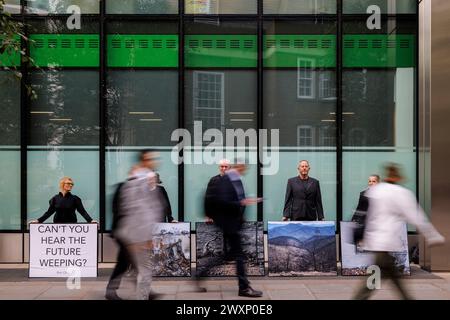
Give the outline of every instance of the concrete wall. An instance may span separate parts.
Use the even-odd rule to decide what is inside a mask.
[[[450,23],[450,1],[446,0],[423,0],[424,6],[431,5],[431,54],[430,58],[431,64],[430,85],[431,93],[430,97],[431,115],[430,119],[431,137],[431,208],[432,212],[431,217],[433,223],[442,234],[446,237],[447,241],[444,246],[433,248],[431,251],[431,270],[450,270],[450,172],[449,168],[450,158],[450,128],[449,124],[450,118],[450,88],[449,84],[450,76],[450,36],[448,30]]]

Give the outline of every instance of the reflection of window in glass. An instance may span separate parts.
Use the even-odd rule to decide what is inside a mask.
[[[325,126],[320,128],[319,133],[320,145],[326,147],[334,147],[335,145],[335,127]]]
[[[331,78],[331,73],[321,73],[319,76],[319,95],[320,99],[327,100],[329,100],[336,99],[335,88],[335,84],[334,79]]]
[[[312,60],[298,59],[298,74],[297,97],[300,99],[313,99],[315,95],[314,85],[315,83],[315,74],[312,68],[313,64]]]
[[[224,126],[224,107],[225,103],[224,98],[224,73],[196,71],[194,73],[193,104],[194,108],[194,119],[197,121],[202,121],[203,130],[214,128],[222,130]]]
[[[300,146],[313,146],[313,126],[308,126],[302,125],[297,127],[297,145]]]

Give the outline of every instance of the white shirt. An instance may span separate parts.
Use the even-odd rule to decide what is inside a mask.
[[[431,244],[443,242],[445,240],[428,221],[421,207],[419,206],[413,193],[407,189],[398,185],[382,182],[368,189],[365,195],[369,198],[369,205],[363,241],[363,249],[370,251],[380,251],[395,252],[402,251],[403,247],[400,235],[405,232],[406,222],[416,226],[418,231],[424,235],[427,241]]]

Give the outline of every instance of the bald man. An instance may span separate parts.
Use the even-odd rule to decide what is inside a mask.
[[[309,177],[310,167],[308,161],[303,160],[298,163],[298,168],[299,175],[288,180],[283,215],[283,221],[312,221],[317,220],[321,221],[324,220],[324,216],[321,195],[319,180]]]

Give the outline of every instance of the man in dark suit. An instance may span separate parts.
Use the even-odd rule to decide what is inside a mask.
[[[308,161],[304,160],[299,162],[298,169],[299,175],[288,180],[283,215],[283,221],[313,221],[317,220],[321,221],[324,220],[324,216],[319,181],[308,176],[310,168]]]
[[[360,196],[359,198],[357,207],[351,221],[353,222],[364,223],[365,216],[368,210],[369,202],[369,201],[365,194],[370,187],[380,182],[380,176],[375,174],[369,176],[368,181],[368,187],[364,190],[360,192]]]
[[[351,221],[356,223],[356,228],[352,231],[354,231],[353,238],[354,242],[358,250],[363,238],[365,227],[365,221],[369,206],[369,200],[366,195],[366,194],[370,187],[379,183],[380,181],[380,175],[372,174],[374,175],[369,176],[368,182],[368,186],[365,190],[361,191],[357,207],[352,217]]]
[[[244,220],[244,212],[247,205],[251,205],[261,201],[259,198],[246,198],[244,188],[241,179],[247,168],[244,162],[238,161],[232,169],[228,170],[224,176],[216,181],[212,187],[210,199],[215,209],[214,216],[214,222],[222,231],[224,235],[224,239],[227,239],[230,249],[231,254],[236,261],[237,271],[239,283],[239,295],[249,297],[262,297],[262,292],[252,288],[247,278],[245,266],[244,256],[242,248],[240,231]]]
[[[223,159],[219,161],[219,174],[213,177],[209,180],[205,194],[204,208],[205,212],[206,223],[213,223],[213,217],[215,213],[216,209],[212,200],[215,190],[215,186],[218,181],[224,176],[226,171],[230,169],[231,165],[229,159]]]

